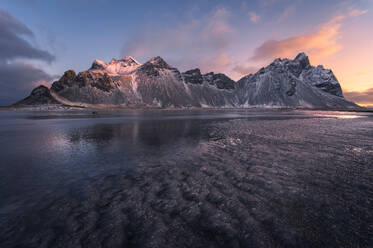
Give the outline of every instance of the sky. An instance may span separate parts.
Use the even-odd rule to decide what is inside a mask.
[[[211,71],[224,73],[236,80],[265,66],[278,57],[285,58],[293,58],[300,52],[306,52],[314,66],[320,64],[333,70],[342,87],[345,97],[362,105],[373,105],[373,0],[338,1],[334,0],[256,0],[252,1],[236,0],[188,0],[130,1],[108,0],[0,0],[0,105],[11,104],[27,96],[34,87],[40,84],[49,85],[67,70],[73,68],[76,72],[87,70],[96,58],[108,62],[113,58],[118,58],[130,55],[142,63],[155,56],[161,56],[171,65],[183,71],[199,67],[204,74]]]

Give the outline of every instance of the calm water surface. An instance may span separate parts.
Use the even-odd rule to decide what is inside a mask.
[[[358,113],[269,110],[128,110],[124,111],[63,111],[49,112],[27,111],[0,111],[0,247],[319,247],[373,247],[373,221],[373,118],[372,114]]]

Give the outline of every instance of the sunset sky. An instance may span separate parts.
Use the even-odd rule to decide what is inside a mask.
[[[39,84],[49,84],[68,70],[82,71],[88,69],[94,59],[99,59],[107,62],[114,58],[130,55],[142,63],[154,56],[160,55],[170,64],[183,71],[198,67],[204,72],[222,72],[236,80],[249,73],[253,73],[277,57],[287,57],[292,58],[302,51],[307,53],[313,65],[321,64],[332,69],[340,82],[346,98],[364,105],[373,105],[373,0],[340,1],[334,0],[320,0],[312,1],[300,0],[290,1],[284,0],[230,1],[216,0],[186,1],[162,1],[70,0],[1,0],[0,5],[0,95],[0,105],[10,104],[28,95],[31,89]]]

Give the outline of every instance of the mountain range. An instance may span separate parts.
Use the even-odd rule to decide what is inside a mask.
[[[269,66],[261,68],[257,73],[245,76],[236,82],[224,74],[211,72],[203,75],[199,68],[183,72],[171,66],[160,57],[154,57],[142,65],[133,58],[128,56],[118,60],[113,59],[108,63],[98,60],[93,61],[91,68],[77,74],[72,70],[67,70],[58,81],[53,82],[52,87],[39,86],[33,90],[29,96],[13,105],[22,106],[52,104],[61,104],[70,106],[91,107],[119,107],[140,108],[144,107],[177,108],[194,107],[198,108],[211,107],[249,107],[254,106],[267,107],[329,108],[334,109],[359,107],[355,103],[348,101],[344,98],[340,84],[331,70],[325,69],[322,65],[312,66],[306,54],[301,52],[293,59],[275,59]]]

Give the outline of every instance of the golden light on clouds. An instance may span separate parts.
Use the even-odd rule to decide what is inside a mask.
[[[345,98],[358,103],[361,105],[366,106],[372,106],[373,108],[373,88],[371,88],[364,91],[348,91],[344,93]]]
[[[342,37],[341,28],[345,19],[351,17],[355,17],[367,13],[367,10],[352,9],[346,15],[337,15],[335,16],[327,22],[320,25],[316,31],[309,33],[280,40],[270,40],[263,43],[262,45],[255,49],[254,54],[250,59],[254,61],[263,61],[279,57],[286,58],[291,58],[300,52],[305,52],[316,62],[321,58],[331,55],[341,50],[342,46],[339,41]]]

